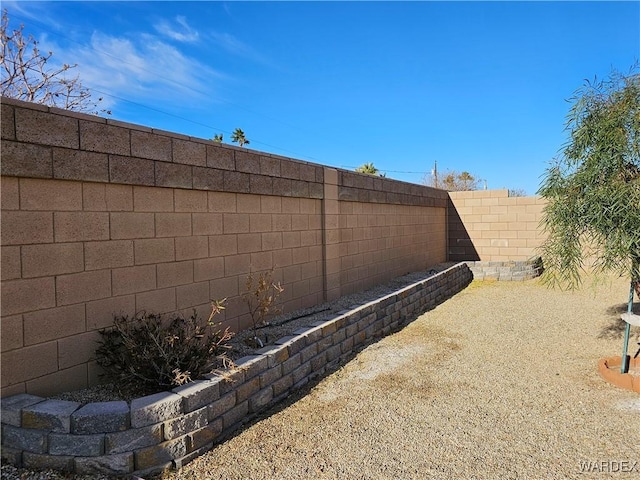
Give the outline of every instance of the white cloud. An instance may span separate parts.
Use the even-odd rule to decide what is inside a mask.
[[[225,79],[224,75],[154,35],[143,34],[127,37],[120,37],[96,31],[92,34],[89,45],[71,46],[66,50],[58,45],[47,45],[54,53],[54,58],[61,62],[71,58],[78,66],[74,71],[80,78],[84,86],[97,92],[102,92],[126,99],[153,106],[201,101],[215,97],[215,80]],[[102,104],[114,105],[106,96]]]
[[[183,16],[177,16],[175,21],[182,29],[175,28],[166,20],[162,20],[155,24],[154,27],[158,33],[176,41],[190,43],[196,42],[199,38],[199,33],[188,25],[186,18]]]

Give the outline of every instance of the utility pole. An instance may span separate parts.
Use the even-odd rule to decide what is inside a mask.
[[[437,160],[434,160],[434,166],[432,172],[431,172],[434,179],[434,187],[437,188],[438,188],[438,179],[437,164]]]

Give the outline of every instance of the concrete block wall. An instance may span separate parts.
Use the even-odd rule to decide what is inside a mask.
[[[531,259],[539,255],[537,249],[544,241],[544,234],[540,228],[540,224],[546,202],[542,197],[509,197],[508,190],[483,190],[464,192],[449,192],[448,227],[448,259],[454,261],[472,261],[495,262],[522,261]]]
[[[275,278],[284,284],[283,307],[288,311],[313,305],[446,260],[446,192],[405,183],[340,170],[155,129],[3,98],[1,102],[2,147],[1,186],[2,319],[1,366],[2,397],[23,392],[39,396],[96,384],[99,371],[92,358],[99,329],[110,326],[114,314],[132,315],[142,310],[165,313],[198,311],[206,319],[212,299],[228,298],[227,308],[218,319],[236,331],[249,326],[249,315],[241,297],[247,273],[273,268]]]
[[[224,376],[216,375],[164,392],[126,402],[122,401],[92,403],[82,406],[76,402],[48,399],[34,395],[20,394],[2,399],[2,460],[16,465],[42,469],[49,468],[82,474],[145,475],[166,469],[179,467],[210,449],[248,420],[312,380],[321,376],[366,343],[397,330],[423,312],[441,303],[466,287],[472,281],[472,274],[466,265],[462,263],[370,302],[340,313],[334,318],[309,325],[237,362],[237,367]]]

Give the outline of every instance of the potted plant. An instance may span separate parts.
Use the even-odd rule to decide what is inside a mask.
[[[626,75],[614,70],[606,80],[586,81],[570,100],[572,105],[567,116],[566,127],[570,137],[558,156],[547,170],[538,193],[547,200],[542,225],[547,236],[541,248],[545,271],[542,278],[551,285],[571,288],[580,285],[586,259],[593,263],[592,270],[594,274],[615,273],[630,279],[630,286],[627,313],[623,317],[626,322],[623,351],[621,359],[621,373],[627,373],[629,366],[627,351],[631,324],[637,323],[640,318],[632,312],[634,292],[640,297],[640,75],[637,63]]]

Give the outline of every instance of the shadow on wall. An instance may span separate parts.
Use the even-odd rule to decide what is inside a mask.
[[[451,199],[449,198],[447,212],[448,234],[448,261],[477,261],[481,260],[479,255],[460,216]]]

